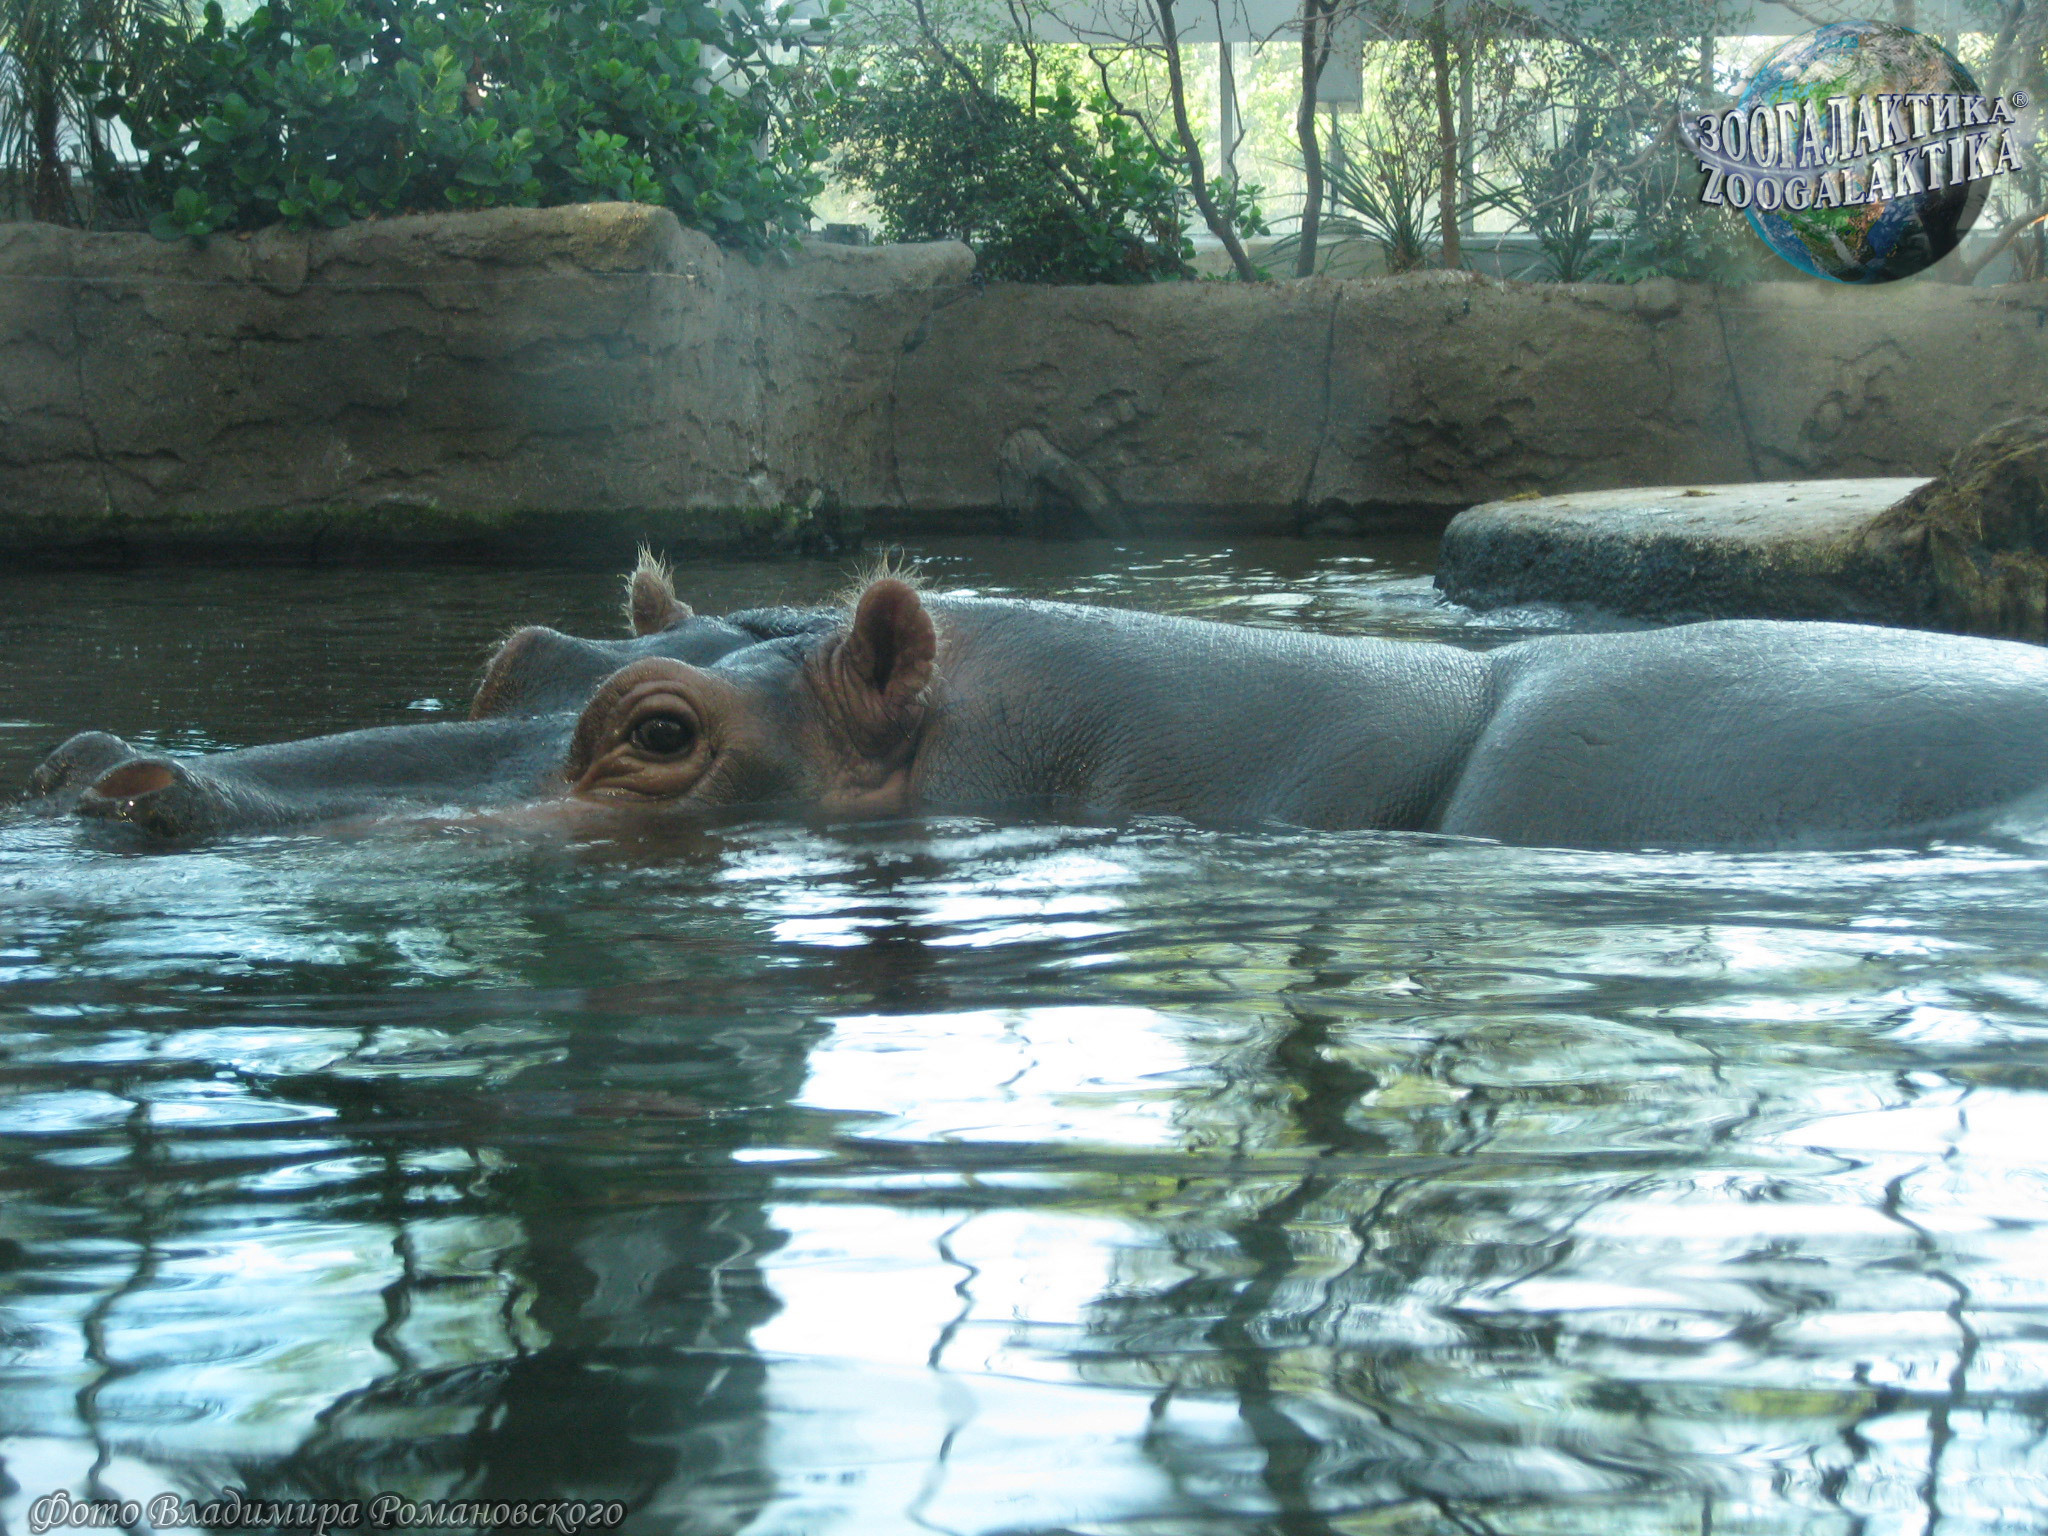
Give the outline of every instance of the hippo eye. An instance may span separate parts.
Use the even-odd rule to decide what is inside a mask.
[[[652,756],[671,757],[685,753],[695,744],[697,733],[694,723],[686,717],[670,714],[648,716],[634,725],[628,736],[634,746]]]

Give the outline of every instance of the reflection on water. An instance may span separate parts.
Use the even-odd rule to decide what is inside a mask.
[[[17,819],[0,827],[0,1520],[16,1532],[40,1492],[621,1497],[657,1532],[1957,1532],[2037,1530],[2048,1487],[2048,1180],[2038,1148],[2048,1109],[2048,857],[2025,844],[1780,858],[1530,852],[1421,836],[1212,834],[1172,825],[1004,828],[963,820],[831,830],[742,826],[663,846],[568,844],[466,828],[256,838],[143,856]],[[88,724],[175,744],[232,744],[460,708],[482,647],[517,618],[607,630],[614,592],[582,574],[185,573],[10,586],[0,765],[15,785],[49,740]],[[1087,596],[1269,622],[1493,643],[1505,632],[1433,605],[1406,552],[1295,546],[1175,555],[964,544],[937,551],[937,585]],[[713,608],[830,592],[844,573],[785,563],[686,572],[685,593]]]

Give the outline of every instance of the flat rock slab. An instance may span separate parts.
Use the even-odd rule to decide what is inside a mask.
[[[1922,478],[1860,478],[1596,491],[1482,503],[1453,518],[1443,538],[1436,584],[1454,602],[1481,609],[1536,603],[1588,606],[1639,617],[1757,617],[1925,624],[1925,604],[1906,572],[1870,534],[1874,522],[1928,481]]]

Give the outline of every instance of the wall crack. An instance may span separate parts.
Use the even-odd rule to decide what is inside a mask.
[[[1325,443],[1329,434],[1333,405],[1333,371],[1338,309],[1342,301],[1341,289],[1330,301],[1321,369],[1319,418],[1307,468],[1296,501],[1297,529],[1308,520],[1311,510],[1309,499],[1313,491]]]
[[[111,520],[117,513],[105,448],[94,419],[91,394],[86,373],[86,342],[81,322],[80,311],[83,295],[83,285],[75,281],[70,286],[68,310],[74,347],[74,370],[79,402],[79,415],[87,435],[101,493],[104,513]],[[67,252],[67,276],[77,279],[75,251]]]

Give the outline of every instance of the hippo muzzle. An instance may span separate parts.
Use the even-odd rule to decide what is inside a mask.
[[[93,730],[73,736],[46,757],[30,776],[28,795],[32,807],[42,814],[55,815],[72,809],[84,791],[108,771],[141,755],[135,748],[118,736]]]
[[[432,809],[472,810],[561,796],[567,789],[560,773],[575,716],[555,715],[371,729],[199,757],[175,758],[139,752],[115,735],[88,732],[60,746],[31,776],[29,809],[36,814],[126,825],[158,841],[184,841],[234,832]]]
[[[160,757],[135,757],[111,769],[84,788],[71,808],[74,815],[89,820],[126,823],[153,837],[167,841],[206,836],[230,830],[281,825],[294,819],[287,803],[248,787],[198,773],[179,760]]]

